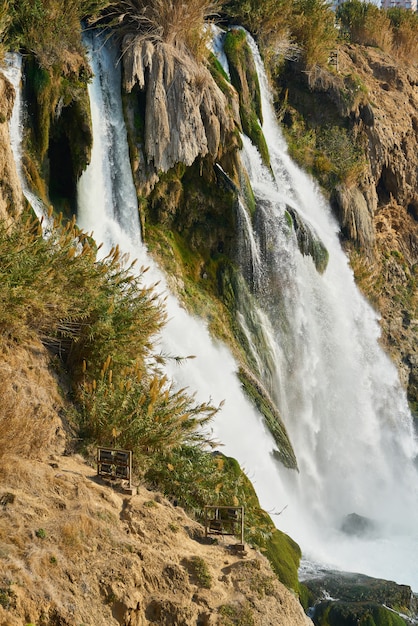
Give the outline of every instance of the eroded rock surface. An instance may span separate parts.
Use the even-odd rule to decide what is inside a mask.
[[[21,213],[23,205],[23,197],[16,169],[10,141],[9,122],[12,115],[15,92],[13,87],[4,75],[0,73],[0,218],[6,218],[11,216],[16,217]]]
[[[145,160],[155,173],[166,172],[179,162],[189,167],[198,156],[203,157],[209,154],[215,160],[221,147],[226,141],[226,136],[234,130],[234,119],[227,99],[215,82],[207,68],[184,54],[180,55],[174,47],[163,43],[155,44],[146,39],[129,36],[124,38],[123,47],[124,87],[129,94],[136,87],[145,94],[145,107],[144,146]],[[141,177],[140,170],[135,173]]]

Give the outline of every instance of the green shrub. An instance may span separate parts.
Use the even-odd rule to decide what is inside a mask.
[[[212,577],[209,571],[207,564],[202,557],[198,556],[193,556],[185,561],[190,571],[192,576],[200,587],[210,589],[212,585]]]

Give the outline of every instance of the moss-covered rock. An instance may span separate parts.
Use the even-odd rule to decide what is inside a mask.
[[[228,60],[232,83],[239,94],[240,114],[243,131],[257,147],[265,164],[269,167],[270,161],[267,145],[261,128],[262,118],[262,113],[260,87],[252,53],[247,42],[245,30],[240,29],[232,29],[225,35],[224,50]]]
[[[370,603],[350,603],[339,601],[335,602],[331,601],[323,601],[317,606],[313,620],[315,626],[404,626],[408,623],[401,616],[386,607]]]
[[[314,605],[312,619],[317,626],[351,626],[357,624],[364,626],[402,626],[407,623],[405,616],[412,615],[411,610],[416,611],[413,607],[413,595],[409,586],[396,584],[395,582],[372,578],[364,575],[332,571],[326,571],[323,576],[304,582],[311,595],[311,601]],[[335,599],[322,600],[326,597]]]
[[[295,454],[287,433],[285,426],[281,418],[279,411],[270,397],[267,391],[262,385],[251,373],[247,368],[240,367],[239,375],[243,388],[247,395],[263,416],[270,431],[278,447],[274,452],[276,458],[282,462],[284,466],[290,469],[297,469],[297,462]]]
[[[80,66],[74,68],[68,73],[62,73],[59,67],[47,69],[40,67],[36,59],[29,55],[25,63],[25,97],[28,107],[28,122],[29,132],[26,138],[24,161],[29,183],[42,199],[47,202],[51,199],[56,208],[67,213],[75,212],[76,188],[78,179],[90,160],[92,137],[90,106],[87,91],[87,83],[90,73],[80,56]]]
[[[299,249],[302,254],[311,256],[318,271],[318,272],[323,273],[327,267],[329,255],[325,246],[313,230],[300,216],[293,208],[287,206],[287,212],[291,217],[297,240]]]

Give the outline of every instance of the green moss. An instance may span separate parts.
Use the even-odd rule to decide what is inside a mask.
[[[301,550],[297,543],[284,533],[277,529],[268,513],[261,508],[252,483],[242,471],[236,460],[229,457],[223,457],[223,469],[226,485],[235,485],[237,502],[245,507],[245,536],[247,542],[257,545],[270,562],[275,573],[283,584],[297,593],[299,592],[298,571],[301,555]],[[261,585],[266,595],[269,588],[268,581],[266,581],[266,586]],[[224,504],[231,504],[230,500]]]
[[[240,29],[232,29],[225,35],[224,50],[228,59],[232,83],[239,94],[240,114],[243,131],[252,141],[258,149],[265,165],[270,166],[270,159],[266,142],[261,128],[262,116],[261,96],[259,83],[253,57],[247,42],[245,32]]]
[[[301,552],[300,548],[296,542],[292,540],[289,536],[279,530],[275,530],[272,535],[265,543],[263,551],[269,560],[273,569],[282,583],[289,588],[299,593],[298,569],[301,556]]]
[[[351,626],[356,623],[360,626],[406,626],[406,621],[395,612],[383,606],[364,603],[351,603],[335,601],[323,602],[318,605],[315,612],[314,623],[320,626]]]
[[[297,461],[285,427],[283,423],[279,412],[273,401],[269,396],[266,390],[262,388],[261,384],[252,376],[248,370],[244,370],[241,366],[239,370],[239,375],[243,388],[248,396],[263,416],[270,431],[279,448],[276,452],[277,458],[282,462],[285,467],[292,469],[297,469]]]

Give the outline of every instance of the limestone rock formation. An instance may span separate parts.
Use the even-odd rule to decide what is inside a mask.
[[[15,95],[13,87],[4,75],[0,73],[0,217],[5,218],[9,216],[17,217],[23,208],[23,197],[16,169],[10,141],[9,127],[8,124],[12,114],[13,106]]]
[[[210,155],[215,161],[221,148],[227,141],[227,135],[234,131],[235,122],[227,99],[215,82],[207,68],[184,54],[180,55],[174,47],[163,43],[155,44],[142,38],[126,35],[122,46],[123,54],[124,88],[129,94],[136,87],[145,94],[144,156],[147,164],[155,174],[166,172],[178,163],[190,166],[198,156],[203,157]],[[141,172],[137,169],[136,174],[141,177]]]
[[[370,294],[375,300],[382,315],[383,341],[398,365],[402,379],[412,405],[418,406],[417,372],[418,350],[416,335],[418,320],[417,289],[413,287],[418,259],[418,172],[416,161],[418,150],[418,72],[416,68],[402,66],[378,49],[349,46],[340,56],[340,72],[356,72],[366,87],[373,115],[373,124],[366,124],[361,113],[355,119],[355,126],[367,137],[368,171],[364,178],[350,192],[352,197],[361,193],[366,201],[369,215],[367,219],[362,202],[362,226],[353,238],[365,242],[373,236],[375,240],[374,251],[375,260],[370,270],[372,277]],[[346,212],[346,224],[357,220],[359,203]],[[340,206],[344,211],[345,203],[340,201]],[[373,289],[373,284],[381,287]],[[372,224],[373,234],[369,231]]]

